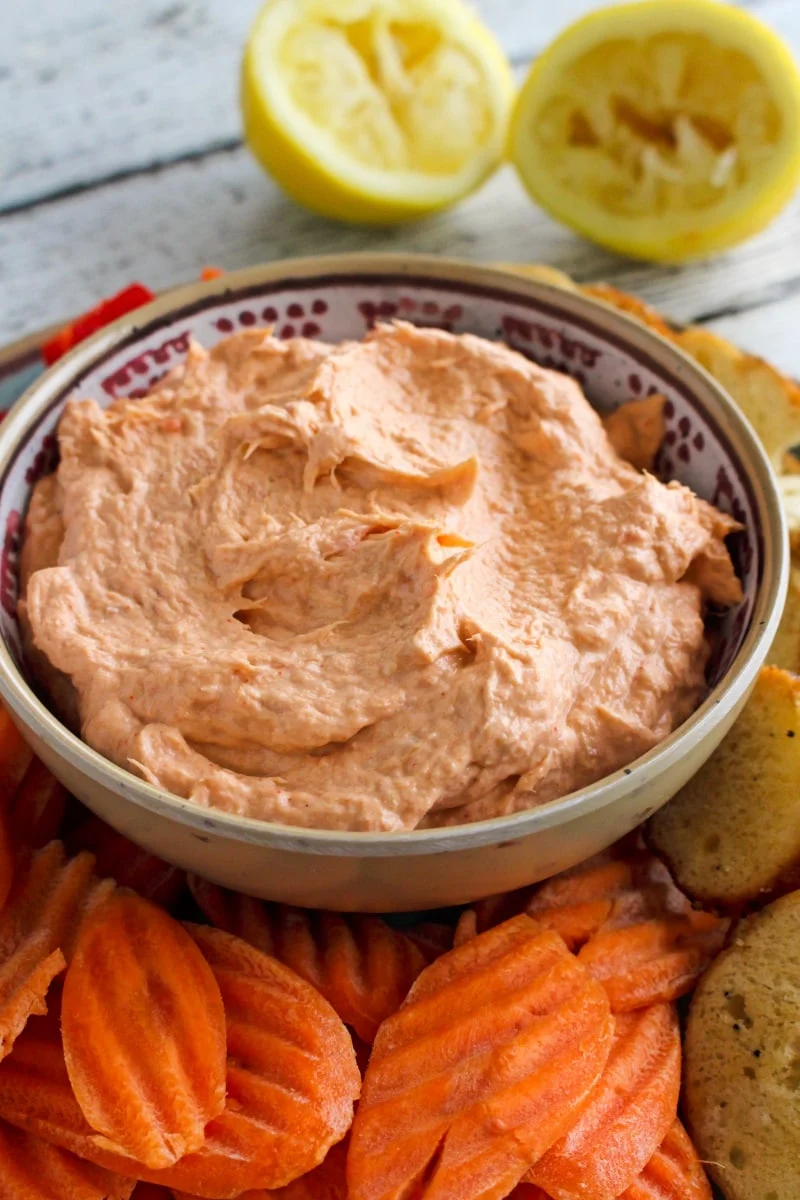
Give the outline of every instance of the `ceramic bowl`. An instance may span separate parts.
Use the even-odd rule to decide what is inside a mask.
[[[786,535],[774,476],[751,428],[720,386],[675,347],[615,310],[582,295],[474,265],[433,258],[345,255],[268,264],[179,290],[114,324],[72,352],[29,389],[0,428],[0,694],[41,758],[75,795],[118,830],[162,857],[229,887],[293,904],[365,911],[408,911],[455,904],[542,879],[598,851],[650,816],[696,772],[725,734],[745,701],[775,633],[785,593],[788,569]],[[347,833],[298,829],[209,810],[161,791],[106,760],[63,726],[33,690],[26,669],[15,615],[20,534],[31,486],[55,464],[57,421],[66,400],[78,394],[108,404],[116,397],[138,395],[185,355],[191,337],[208,347],[235,330],[270,324],[281,339],[300,334],[332,341],[360,337],[376,320],[396,318],[505,341],[532,359],[578,378],[594,407],[603,412],[656,390],[666,396],[666,435],[657,466],[663,477],[677,479],[742,522],[744,530],[732,538],[732,551],[744,587],[745,601],[721,620],[709,672],[709,695],[690,719],[653,751],[590,787],[529,811],[461,827],[394,834]]]

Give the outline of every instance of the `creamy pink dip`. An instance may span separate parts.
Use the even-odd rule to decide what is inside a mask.
[[[484,339],[396,324],[336,347],[300,339],[278,341],[261,329],[235,335],[207,353],[199,347],[145,399],[116,401],[105,411],[92,399],[68,404],[59,426],[59,471],[38,485],[29,512],[23,559],[22,621],[62,709],[73,695],[84,739],[107,757],[169,791],[206,806],[297,826],[377,831],[473,821],[529,808],[598,779],[652,748],[692,712],[704,692],[706,606],[737,603],[741,591],[722,540],[735,524],[678,484],[665,485],[621,459],[577,383]],[[653,408],[611,422],[614,444],[640,451],[653,432]]]

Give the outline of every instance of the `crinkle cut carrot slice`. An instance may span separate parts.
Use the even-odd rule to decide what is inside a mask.
[[[104,901],[113,889],[111,881],[98,882],[93,874],[94,861],[91,855],[81,855],[67,861],[62,844],[54,842],[20,861],[9,897],[0,916],[0,1059],[8,1054],[30,1015],[47,1011],[45,1000],[51,982],[64,968],[69,958],[80,925],[93,908]]]
[[[128,1200],[134,1190],[134,1180],[120,1177],[82,1159],[31,1134],[0,1121],[0,1200]]]
[[[463,911],[459,916],[453,935],[453,947],[456,948],[478,935],[478,920],[476,910],[472,908]]]
[[[340,1016],[366,1043],[371,1043],[381,1022],[398,1009],[427,960],[414,942],[377,917],[316,912],[267,903],[216,886],[192,876],[189,885],[198,904],[213,925],[239,937],[285,964],[318,990]]]
[[[316,1167],[349,1129],[362,1082],[350,1036],[334,1010],[317,991],[287,967],[234,936],[208,927],[186,926],[215,973],[225,1004],[229,1059],[227,1084],[230,1115],[250,1120],[250,1127],[241,1129],[245,1145],[251,1155],[266,1168],[270,1177],[262,1186],[279,1188]]]
[[[285,1187],[271,1194],[274,1200],[348,1200],[346,1169],[349,1141],[345,1139],[332,1147],[324,1161],[310,1173],[300,1177]],[[254,1195],[243,1200],[259,1200]]]
[[[668,1132],[676,1117],[681,1075],[681,1042],[677,1016],[671,1004],[662,1004],[616,1017],[614,1042],[604,1070],[571,1130],[532,1167],[525,1180],[538,1185],[554,1200],[615,1200],[643,1169]]]
[[[674,884],[662,863],[646,851],[624,851],[612,849],[540,885],[528,901],[525,911],[542,925],[561,934],[572,950],[577,950],[605,927],[628,925],[663,915],[686,913],[692,909],[690,903]]]
[[[404,934],[422,953],[426,963],[430,963],[453,948],[453,941],[454,931],[452,926],[440,922],[428,921],[423,921],[410,926],[403,930]]]
[[[247,1115],[225,1111],[207,1126],[206,1140],[201,1150],[180,1160],[174,1167],[154,1171],[127,1157],[101,1149],[76,1100],[70,1084],[63,1053],[58,1012],[53,1011],[44,1017],[32,1017],[10,1054],[0,1065],[0,1117],[119,1175],[142,1178],[158,1186],[178,1190],[212,1200],[232,1200],[248,1190],[264,1188],[272,1174],[252,1155],[261,1131],[259,1125],[253,1130]]]
[[[0,912],[3,909],[10,893],[13,882],[15,866],[14,844],[7,812],[4,806],[0,805]]]
[[[230,1200],[249,1190],[276,1187],[313,1168],[349,1128],[360,1081],[348,1032],[323,999],[290,971],[232,937],[213,930],[197,930],[210,954],[212,940],[217,962],[224,961],[229,967],[232,1047],[241,1059],[229,1061],[230,1106],[208,1125],[202,1149],[164,1170],[150,1169],[100,1146],[75,1099],[66,1070],[57,1013],[33,1018],[0,1068],[0,1116],[112,1171],[215,1200]],[[317,1112],[303,1111],[318,1102]]]
[[[64,982],[62,1001],[62,1036],[68,1072],[76,1098],[101,1146],[137,1159],[149,1167],[163,1168],[203,1146],[206,1126],[225,1106],[226,1068],[225,1014],[219,987],[205,959],[183,927],[154,904],[133,893],[117,892],[82,925]]]
[[[67,791],[39,759],[34,758],[27,770],[19,787],[11,800],[9,808],[9,824],[14,845],[39,849],[58,837],[65,812],[67,800]]]
[[[525,1173],[570,1127],[605,1065],[614,1033],[607,998],[554,933],[538,931],[529,918],[521,915],[469,941],[442,957],[422,972],[401,1009],[382,1024],[374,1044],[351,1137],[348,1166],[349,1200],[386,1200],[418,1193],[428,1200],[502,1200]]]
[[[33,752],[13,722],[6,708],[0,704],[0,804],[7,803],[20,784],[33,758]]]
[[[114,879],[119,885],[130,889],[164,907],[170,908],[184,892],[186,879],[183,871],[132,842],[97,816],[92,815],[71,832],[69,839],[70,846],[76,850],[87,850],[95,855],[98,874]]]
[[[624,839],[607,850],[533,887],[491,897],[475,903],[476,923],[479,933],[518,912],[525,912],[543,927],[559,932],[572,950],[577,950],[609,920],[634,920],[670,912],[689,911],[689,902],[675,886],[663,864],[652,855]]]
[[[711,1186],[691,1140],[680,1122],[676,1119],[661,1144],[634,1182],[619,1196],[618,1200],[713,1200]],[[552,1200],[551,1196],[535,1185],[523,1181],[510,1195],[509,1200]]]
[[[534,888],[525,902],[525,911],[540,927],[555,930],[607,990],[615,1013],[676,999],[690,990],[722,945],[729,923],[711,914],[694,911],[688,899],[676,888],[665,866],[650,853],[624,843]],[[479,931],[503,897],[477,905],[475,922]]]
[[[712,1191],[707,1177],[691,1140],[680,1122],[676,1120],[662,1143],[638,1178],[621,1196],[619,1200],[712,1200]]]
[[[323,1162],[311,1171],[282,1188],[268,1191],[262,1189],[249,1191],[241,1195],[237,1200],[348,1200],[346,1173],[346,1165],[349,1140],[345,1139],[331,1148]],[[187,1193],[174,1191],[175,1200],[198,1200]],[[138,1200],[138,1193],[134,1193],[134,1200]]]
[[[706,912],[691,911],[680,915],[670,915],[616,928],[612,926],[604,927],[578,952],[578,959],[605,988],[614,1012],[629,1011],[661,1001],[676,1000],[691,990],[723,945],[729,925],[728,921]]]

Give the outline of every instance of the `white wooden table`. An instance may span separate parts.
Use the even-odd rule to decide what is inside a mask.
[[[194,278],[204,263],[232,268],[284,256],[361,248],[447,253],[482,260],[543,261],[561,268],[583,281],[602,278],[643,296],[677,319],[703,322],[800,377],[800,199],[765,233],[739,249],[709,263],[669,269],[639,265],[600,251],[552,222],[533,206],[509,168],[454,211],[411,226],[375,231],[338,226],[303,212],[280,194],[242,147],[237,102],[238,59],[260,0],[32,0],[6,4],[0,24],[0,345],[81,310],[136,278],[157,290]],[[563,24],[595,4],[586,0],[482,0],[479,5],[519,72]],[[800,0],[745,0],[784,35],[800,58]]]

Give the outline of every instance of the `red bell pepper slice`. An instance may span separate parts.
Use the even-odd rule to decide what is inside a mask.
[[[128,313],[146,304],[155,299],[155,294],[140,283],[133,283],[113,296],[103,300],[94,308],[83,314],[59,331],[41,347],[41,354],[45,363],[49,366],[74,347],[102,328]]]

